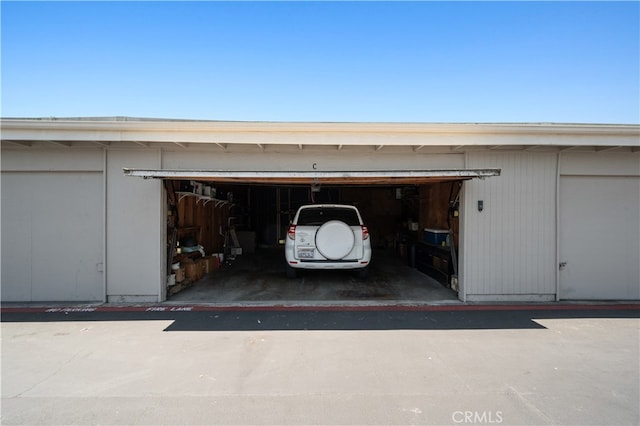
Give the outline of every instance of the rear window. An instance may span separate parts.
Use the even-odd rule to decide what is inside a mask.
[[[344,208],[307,208],[301,210],[298,217],[297,225],[304,226],[319,226],[331,220],[338,220],[343,222],[350,226],[359,226],[360,224],[357,213],[354,209]]]

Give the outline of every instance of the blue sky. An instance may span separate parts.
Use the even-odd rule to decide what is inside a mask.
[[[640,123],[640,8],[638,2],[258,2],[2,2],[1,115],[7,117],[123,116],[250,121],[532,122]]]

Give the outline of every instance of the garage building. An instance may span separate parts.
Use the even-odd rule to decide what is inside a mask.
[[[298,205],[311,202],[348,202],[357,204],[367,220],[375,246],[404,257],[415,267],[430,259],[424,270],[455,291],[461,301],[640,300],[640,125],[554,124],[300,123],[234,122],[118,118],[2,119],[2,294],[2,302],[78,301],[89,302],[160,302],[167,299],[171,263],[181,238],[193,236],[207,253],[232,254],[234,247],[248,254],[256,247],[278,246],[286,236],[288,222]],[[440,249],[423,244],[426,230],[447,231],[448,239]]]

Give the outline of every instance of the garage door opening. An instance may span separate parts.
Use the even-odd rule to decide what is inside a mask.
[[[499,170],[455,171],[401,172],[391,175],[381,174],[344,176],[340,173],[311,177],[305,173],[255,175],[241,177],[230,174],[212,176],[200,171],[181,172],[169,171],[124,171],[130,175],[164,179],[167,203],[167,300],[185,303],[249,303],[382,301],[387,302],[440,302],[457,300],[457,258],[460,229],[459,214],[463,181],[475,177],[496,176]],[[363,281],[350,271],[306,271],[294,279],[287,279],[285,271],[284,244],[288,227],[300,205],[322,203],[356,205],[369,229],[373,252],[369,276]]]

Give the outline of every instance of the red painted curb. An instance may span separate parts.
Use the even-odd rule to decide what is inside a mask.
[[[449,311],[453,312],[462,311],[516,311],[603,310],[640,310],[640,303],[628,303],[626,304],[566,304],[504,305],[470,305],[466,304],[454,305],[440,305],[354,306],[287,306],[283,305],[263,306],[239,306],[235,305],[223,306],[203,306],[199,305],[167,306],[158,305],[148,306],[106,306],[84,307],[6,307],[0,308],[0,313],[72,313],[115,312],[198,312],[221,311],[270,311],[274,312],[307,311],[339,312],[358,311],[435,312]]]

